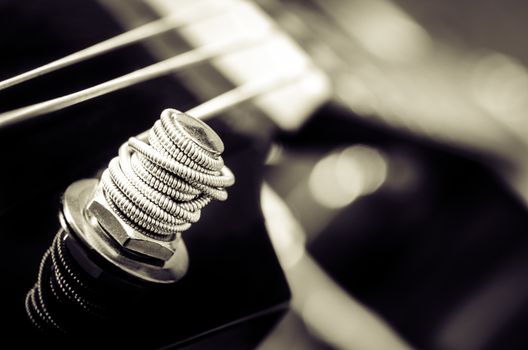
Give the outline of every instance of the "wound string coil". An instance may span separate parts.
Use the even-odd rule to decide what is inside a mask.
[[[118,157],[112,159],[102,176],[101,183],[105,197],[110,206],[118,216],[137,231],[152,238],[169,241],[174,239],[176,235],[186,230],[199,219],[201,209],[214,199],[223,201],[228,198],[225,188],[234,184],[234,175],[224,164],[221,154],[223,150],[223,144],[218,135],[203,122],[173,109],[163,111],[161,117],[150,130],[146,140],[132,138],[120,148]]]

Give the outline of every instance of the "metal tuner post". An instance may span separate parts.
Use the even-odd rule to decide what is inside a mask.
[[[26,296],[27,315],[37,327],[49,333],[73,333],[96,321],[107,319],[131,302],[142,290],[156,285],[176,282],[185,275],[188,265],[188,254],[180,234],[200,219],[200,210],[214,199],[223,201],[227,199],[226,187],[233,185],[235,177],[225,165],[221,156],[224,146],[219,136],[205,123],[191,116],[173,109],[166,109],[145,136],[134,137],[120,147],[119,156],[111,160],[101,179],[80,180],[69,186],[63,197],[63,207],[60,213],[61,228],[42,260],[38,281]]]

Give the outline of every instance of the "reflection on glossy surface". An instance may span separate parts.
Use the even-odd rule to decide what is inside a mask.
[[[370,350],[385,349],[402,350],[411,348],[395,334],[385,322],[369,309],[351,297],[332,280],[305,251],[304,244],[305,239],[303,230],[286,205],[274,191],[265,183],[261,192],[261,200],[267,228],[279,258],[283,266],[292,291],[292,310],[301,317],[303,321],[316,337],[320,338],[336,349],[349,350],[357,349]],[[272,334],[271,340],[262,344],[260,350],[270,350],[277,346],[284,347],[280,340],[274,339]]]
[[[340,151],[331,153],[319,161],[315,166],[310,176],[309,185],[312,195],[320,204],[329,208],[338,208],[343,207],[349,204],[359,196],[371,193],[381,186],[386,177],[387,165],[385,160],[381,153],[374,149],[366,146],[351,146]]]

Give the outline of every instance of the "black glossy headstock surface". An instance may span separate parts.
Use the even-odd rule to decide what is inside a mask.
[[[192,349],[203,348],[203,341],[211,341],[221,348],[251,348],[260,339],[287,307],[289,290],[264,226],[259,201],[263,162],[268,146],[266,141],[257,141],[231,132],[230,128],[219,120],[209,123],[225,142],[224,160],[235,174],[237,182],[229,191],[230,198],[225,203],[213,203],[202,212],[202,220],[184,235],[190,257],[190,270],[182,281],[149,296],[131,310],[128,324],[116,325],[115,338],[102,340],[104,344],[117,344],[140,348],[153,348],[183,342]],[[0,176],[0,238],[3,249],[0,260],[2,321],[8,324],[7,341],[17,341],[20,347],[44,342],[26,318],[24,307],[25,294],[36,280],[39,261],[60,225],[57,218],[61,194],[70,183],[81,178],[94,177],[116,154],[121,143],[151,126],[165,107],[186,110],[197,102],[172,76],[149,82],[17,125],[0,130],[0,154],[2,161]],[[92,1],[4,1],[0,6],[0,29],[4,32],[0,47],[1,52],[0,79],[6,78],[88,46],[123,31],[105,11]],[[138,44],[93,60],[0,92],[0,110],[5,111],[88,87],[155,62],[146,50]],[[98,337],[87,329],[87,339],[67,340],[54,346],[77,347]]]

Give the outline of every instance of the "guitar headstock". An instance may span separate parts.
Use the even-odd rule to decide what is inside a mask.
[[[224,142],[226,164],[238,179],[225,203],[211,203],[183,237],[190,263],[175,269],[176,283],[134,295],[133,307],[123,309],[113,323],[85,324],[74,316],[78,328],[97,329],[112,344],[137,348],[172,346],[183,348],[254,348],[289,308],[293,310],[261,349],[271,349],[300,338],[304,348],[336,347],[409,348],[405,341],[420,347],[449,348],[449,344],[514,343],[521,333],[500,322],[519,324],[526,318],[524,308],[525,206],[527,187],[525,95],[528,80],[522,61],[490,50],[473,50],[432,29],[426,20],[426,7],[436,8],[440,2],[418,6],[414,1],[262,0],[208,0],[54,1],[26,3],[8,0],[1,5],[2,28],[0,79],[8,78],[123,34],[142,37],[44,75],[7,88],[0,83],[0,143],[3,167],[0,176],[0,230],[4,248],[0,269],[6,281],[1,306],[13,329],[29,335],[17,341],[68,347],[69,338],[44,339],[30,323],[24,309],[24,297],[36,280],[40,258],[52,241],[52,234],[61,228],[54,245],[92,263],[92,272],[112,279],[117,269],[99,269],[100,260],[74,238],[64,207],[63,191],[75,180],[99,177],[121,145],[134,135],[147,144],[146,131],[164,108],[173,107],[204,119]],[[136,245],[126,258],[162,265],[166,250],[147,256]],[[8,112],[28,105],[33,117],[4,124]],[[207,133],[190,138],[213,153],[217,144]],[[49,109],[35,104],[60,96],[73,103]],[[494,292],[507,290],[513,296],[499,303]],[[97,224],[106,229],[117,221],[101,219]],[[474,324],[494,331],[476,333]],[[141,80],[134,81],[129,73],[139,73]],[[85,93],[79,101],[71,98],[78,92]],[[87,347],[93,340],[80,337]],[[403,10],[420,6],[416,13]],[[110,82],[114,88],[101,93]]]

